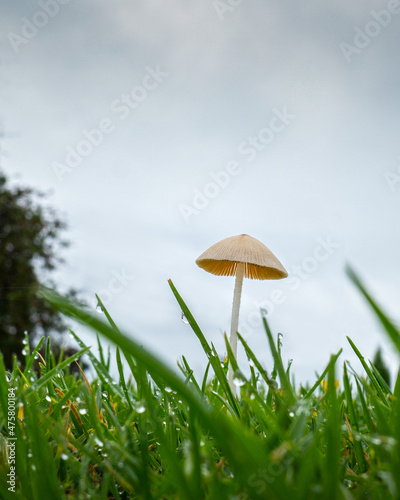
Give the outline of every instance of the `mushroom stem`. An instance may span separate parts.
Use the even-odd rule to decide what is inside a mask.
[[[232,312],[231,325],[230,340],[230,344],[234,357],[237,358],[237,336],[240,304],[242,287],[245,270],[245,263],[237,263],[235,284],[233,300]],[[235,396],[236,393],[236,387],[233,382],[234,376],[232,365],[230,363],[229,370],[229,384],[232,391]]]

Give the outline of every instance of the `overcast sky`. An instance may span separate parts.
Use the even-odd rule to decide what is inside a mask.
[[[359,369],[345,338],[349,335],[366,357],[372,357],[379,344],[394,368],[396,358],[370,311],[345,274],[345,265],[350,262],[391,316],[400,322],[399,216],[400,212],[400,72],[398,50],[400,43],[400,4],[399,0],[352,2],[337,0],[329,3],[281,0],[169,1],[44,0],[40,2],[3,0],[0,7],[1,55],[0,117],[3,133],[1,163],[7,175],[17,182],[52,191],[51,203],[68,222],[71,247],[65,254],[66,263],[56,275],[61,290],[72,286],[93,302],[94,293],[100,293],[118,325],[173,365],[182,353],[200,374],[207,361],[196,338],[181,319],[180,310],[166,282],[171,278],[191,309],[209,341],[213,341],[222,356],[225,351],[222,333],[229,330],[234,278],[212,276],[196,266],[194,260],[212,244],[228,236],[246,233],[260,240],[274,252],[289,272],[290,279],[279,281],[244,281],[239,327],[270,371],[272,366],[258,314],[260,305],[267,308],[274,333],[283,332],[283,358],[292,358],[297,382],[310,380],[327,365],[330,354],[344,347],[341,363],[348,358]],[[245,367],[245,356],[240,350],[239,358]],[[86,332],[85,341],[94,342]]]

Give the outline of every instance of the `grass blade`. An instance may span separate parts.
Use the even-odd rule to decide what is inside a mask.
[[[397,350],[400,355],[400,331],[377,304],[373,299],[366,289],[357,275],[349,265],[347,268],[347,273],[350,278],[371,306],[378,318],[388,336]]]
[[[363,355],[360,352],[351,339],[348,336],[346,337],[352,348],[355,353],[359,359],[371,382],[378,394],[381,398],[383,402],[387,404],[387,401],[386,396],[383,391],[379,383],[376,378],[373,374],[371,370],[368,366]]]
[[[295,399],[295,395],[293,389],[287,376],[286,371],[283,365],[281,357],[275,345],[272,334],[265,316],[263,316],[263,320],[264,326],[266,332],[270,347],[273,357],[275,366],[280,378],[281,384],[287,396],[288,404],[290,405],[294,403]]]

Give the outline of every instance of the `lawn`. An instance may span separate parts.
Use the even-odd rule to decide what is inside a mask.
[[[375,366],[364,358],[350,338],[349,343],[362,364],[364,370],[357,374],[348,362],[341,359],[341,352],[326,355],[326,369],[310,384],[296,386],[281,348],[280,337],[271,332],[267,320],[263,318],[266,348],[271,350],[275,366],[267,373],[241,335],[239,341],[247,356],[250,376],[244,377],[226,342],[227,358],[222,361],[214,346],[208,342],[171,281],[171,289],[209,361],[203,376],[197,380],[183,355],[178,374],[128,335],[121,333],[103,305],[104,315],[93,314],[46,289],[40,292],[56,309],[92,328],[98,335],[99,358],[72,332],[81,351],[63,361],[56,360],[47,340],[43,357],[38,354],[44,339],[32,351],[25,345],[25,366],[14,365],[12,372],[6,372],[0,355],[0,495],[3,500],[112,499],[224,499],[239,500],[262,499],[400,499],[400,376],[391,390]],[[400,353],[400,331],[375,302],[354,273],[349,271],[350,278],[368,302],[394,347]],[[72,375],[69,369],[85,352],[97,375],[90,383],[82,370]],[[116,380],[110,375],[110,353],[102,349],[102,337],[117,345],[116,358],[119,375]],[[231,391],[228,381],[228,362],[233,364],[237,396]]]

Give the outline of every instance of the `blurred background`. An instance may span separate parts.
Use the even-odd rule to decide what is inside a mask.
[[[171,278],[208,338],[224,356],[223,332],[229,331],[234,278],[212,276],[196,266],[195,259],[209,246],[226,237],[246,233],[264,242],[288,269],[290,279],[279,281],[244,281],[239,329],[270,372],[272,365],[258,310],[265,307],[274,333],[283,333],[283,359],[294,359],[292,367],[297,382],[313,381],[315,371],[322,372],[331,354],[344,347],[343,358],[358,364],[345,338],[349,335],[364,355],[371,358],[381,345],[384,359],[395,370],[395,356],[370,311],[344,272],[349,263],[393,319],[399,321],[400,116],[398,47],[400,40],[400,1],[365,0],[362,5],[339,0],[325,4],[312,1],[211,0],[190,2],[149,0],[136,2],[44,0],[37,2],[4,0],[1,5],[0,85],[1,169],[13,185],[23,184],[51,193],[47,200],[70,227],[65,236],[71,243],[53,277],[60,291],[74,287],[95,309],[97,292],[119,326],[173,366],[183,353],[199,376],[207,363],[197,339],[181,318],[181,312],[166,282]],[[95,345],[95,337],[77,324],[73,329],[89,344]],[[239,349],[240,365],[246,366],[244,353]]]

